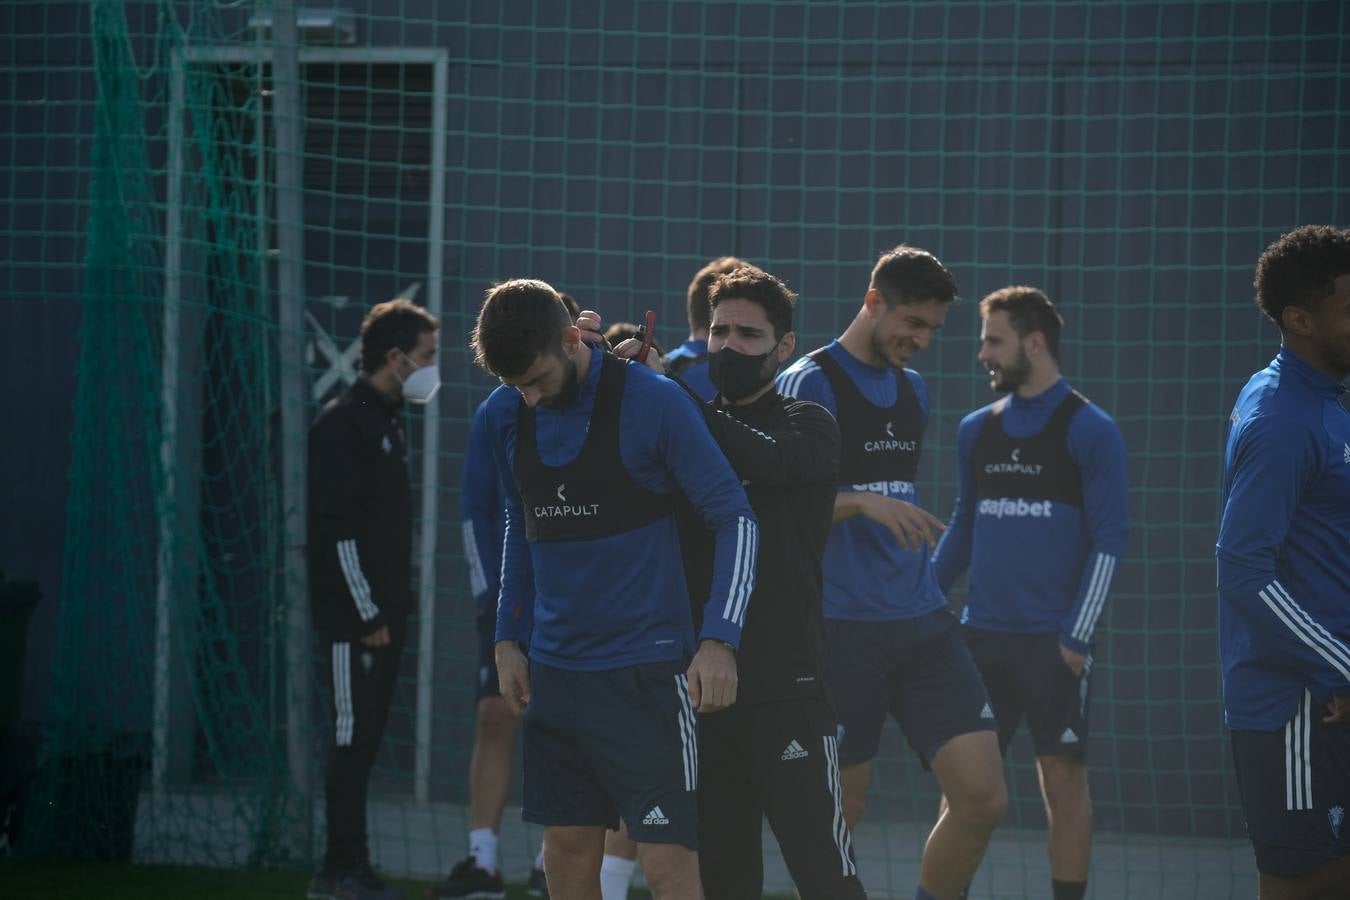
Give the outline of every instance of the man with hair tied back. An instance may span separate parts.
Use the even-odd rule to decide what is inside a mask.
[[[1224,464],[1223,507],[1216,550],[1224,705],[1247,830],[1255,850],[1261,900],[1305,900],[1350,897],[1350,654],[1350,415],[1345,406],[1345,380],[1350,374],[1350,229],[1305,225],[1280,237],[1265,250],[1257,265],[1255,285],[1259,308],[1280,328],[1281,348],[1273,361],[1250,378],[1233,407]]]
[[[1092,810],[1085,764],[1093,636],[1106,604],[1118,562],[1126,548],[1128,525],[1127,459],[1123,437],[1110,416],[1071,388],[1060,375],[1058,361],[1062,318],[1042,290],[1016,285],[993,292],[981,301],[982,329],[978,361],[989,373],[992,388],[1007,395],[963,418],[957,437],[959,492],[951,522],[933,559],[939,585],[945,592],[968,567],[972,575],[963,617],[967,645],[981,672],[998,725],[1000,750],[1005,753],[1024,717],[1033,739],[1049,827],[1048,848],[1054,900],[1078,900],[1085,894],[1091,852]]]
[[[925,768],[933,770],[951,805],[942,812],[924,848],[916,899],[952,900],[965,888],[983,856],[990,835],[1006,808],[1006,792],[987,694],[932,572],[929,551],[943,525],[920,507],[915,479],[928,412],[927,388],[918,373],[906,367],[914,354],[928,346],[958,294],[955,279],[932,253],[902,244],[882,254],[874,268],[858,314],[838,340],[802,358],[779,377],[782,394],[819,403],[835,414],[841,433],[841,457],[831,533],[825,551],[823,600],[829,646],[827,681],[837,714],[844,813],[851,828],[862,816],[871,769],[887,714],[895,717]]]
[[[758,526],[740,483],[704,426],[696,402],[677,386],[648,369],[586,345],[555,291],[543,281],[520,279],[494,286],[484,301],[471,339],[477,362],[504,382],[488,400],[487,428],[502,477],[507,515],[495,649],[502,696],[515,711],[524,710],[524,819],[545,826],[545,868],[550,896],[558,900],[598,900],[605,830],[622,818],[635,842],[650,887],[659,900],[701,899],[697,853],[698,713],[710,713],[736,702],[736,652],[754,589]],[[708,602],[696,643],[675,518],[676,492],[683,492],[714,535],[715,558]],[[520,648],[529,640],[528,665]]]

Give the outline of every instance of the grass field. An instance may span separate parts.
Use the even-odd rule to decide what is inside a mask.
[[[303,898],[309,875],[304,873],[252,870],[232,870],[87,862],[40,861],[0,861],[0,896],[8,900],[73,900],[94,897],[104,900],[274,900]],[[409,900],[419,900],[430,885],[426,882],[397,881]],[[507,897],[511,900],[525,900],[527,894],[524,885],[508,887]],[[648,898],[649,894],[633,890],[629,898]]]

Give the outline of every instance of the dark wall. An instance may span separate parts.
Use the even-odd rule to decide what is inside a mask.
[[[45,705],[61,573],[75,376],[80,320],[81,263],[83,259],[93,92],[88,21],[78,4],[13,3],[0,6],[0,69],[5,75],[0,112],[0,196],[7,198],[0,224],[0,353],[0,377],[8,388],[3,406],[4,436],[0,444],[0,570],[10,577],[38,578],[46,595],[31,624],[23,704],[24,717],[37,717]]]

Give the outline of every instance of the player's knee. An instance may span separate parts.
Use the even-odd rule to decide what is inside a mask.
[[[1007,789],[1003,777],[998,777],[982,787],[976,794],[974,800],[974,817],[978,823],[991,829],[997,826],[1007,813],[1009,804]]]
[[[1008,812],[1008,796],[1005,782],[1000,773],[997,777],[981,778],[948,795],[948,802],[952,815],[967,828],[986,830],[993,830]]]
[[[477,733],[479,741],[494,742],[512,740],[521,720],[512,713],[509,707],[501,697],[491,696],[480,701],[477,708]]]
[[[681,845],[667,844],[639,844],[638,849],[644,876],[655,897],[678,895],[681,891],[698,883],[699,875],[697,853]]]

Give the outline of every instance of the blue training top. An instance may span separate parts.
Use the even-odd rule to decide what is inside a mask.
[[[707,356],[707,341],[689,339],[673,350],[669,351],[663,359],[668,369],[682,360],[696,360],[676,374],[705,402],[713,400],[718,392],[710,380]]]
[[[1223,508],[1216,549],[1220,636],[1226,722],[1234,729],[1274,730],[1291,719],[1306,688],[1320,705],[1334,696],[1350,694],[1350,415],[1340,401],[1345,388],[1283,347],[1269,366],[1253,375],[1234,404],[1225,457]]]
[[[1013,395],[968,414],[960,423],[957,440],[959,492],[951,519],[933,560],[938,583],[945,592],[969,566],[972,578],[962,621],[984,630],[1029,634],[1058,632],[1061,644],[1079,653],[1089,653],[1095,628],[1105,607],[1117,564],[1127,547],[1129,499],[1126,447],[1120,431],[1108,413],[1088,402],[1076,408],[1067,424],[1067,451],[1081,481],[1081,506],[1054,499],[1028,503],[1022,497],[978,498],[975,452],[978,439],[997,403],[1006,403],[999,415],[1004,433],[1015,441],[1042,433],[1058,407],[1071,396],[1070,386],[1062,379],[1032,399]],[[1070,473],[1053,473],[1056,478],[1075,477]]]
[[[909,620],[946,606],[946,600],[933,574],[928,547],[917,553],[902,546],[885,526],[860,515],[833,524],[823,559],[823,605],[825,618],[864,621]],[[824,348],[858,387],[864,398],[877,407],[888,408],[897,402],[896,371],[890,367],[876,368],[853,357],[836,339]],[[783,395],[819,403],[839,418],[839,405],[825,373],[816,361],[807,356],[800,358],[779,376],[778,389]],[[885,481],[839,487],[841,492],[871,491],[919,505],[921,501],[917,486],[911,481]],[[904,368],[903,373],[915,390],[925,426],[930,410],[925,384],[917,372]],[[848,432],[848,423],[840,422],[841,431]]]
[[[530,642],[530,659],[570,670],[601,670],[687,658],[694,650],[691,610],[674,512],[636,529],[595,539],[527,542],[521,497],[513,476],[521,396],[515,389],[502,385],[487,400],[487,420],[505,499],[506,526],[496,639]],[[682,490],[716,538],[713,578],[700,638],[723,640],[738,646],[754,579],[759,529],[742,486],[707,429],[696,401],[675,383],[638,364],[628,363],[620,405],[619,455],[627,475],[648,491],[666,496]],[[543,465],[561,467],[577,457],[587,436],[605,354],[595,348],[575,401],[559,409],[535,408],[538,451]]]
[[[487,426],[487,399],[477,407],[471,425],[464,459],[461,488],[462,538],[469,577],[471,594],[480,612],[499,595],[501,555],[505,529],[503,494]]]

